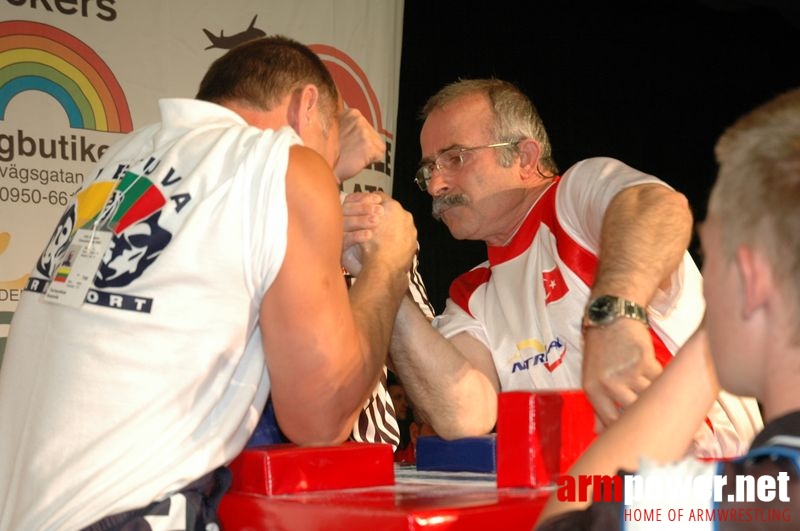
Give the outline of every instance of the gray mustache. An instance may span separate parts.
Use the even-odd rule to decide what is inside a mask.
[[[448,209],[454,206],[460,206],[469,204],[469,200],[467,196],[463,194],[451,194],[453,195],[440,196],[433,199],[432,206],[432,216],[437,220],[441,220],[441,214]]]

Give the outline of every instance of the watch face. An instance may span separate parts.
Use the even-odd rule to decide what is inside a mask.
[[[595,300],[589,307],[587,311],[588,318],[593,322],[601,325],[606,324],[611,321],[617,316],[616,307],[616,302],[612,297],[602,296]]]

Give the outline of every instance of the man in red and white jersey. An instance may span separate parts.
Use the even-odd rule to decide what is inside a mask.
[[[487,245],[488,260],[454,280],[445,310],[431,325],[407,299],[396,318],[391,350],[394,366],[406,385],[410,397],[441,437],[454,438],[490,433],[497,420],[498,391],[584,388],[602,424],[608,425],[648,387],[700,323],[704,310],[701,275],[686,250],[691,237],[692,217],[686,198],[661,180],[608,157],[583,160],[561,173],[554,162],[547,133],[531,101],[509,82],[491,79],[459,81],[443,88],[425,104],[421,142],[423,157],[415,181],[433,197],[433,215],[443,221],[456,239],[483,240]],[[695,437],[694,454],[704,456],[734,456],[744,451],[763,424],[755,401],[721,393]],[[359,214],[358,198],[345,205],[350,230],[369,226]]]
[[[709,200],[706,218],[699,230],[703,253],[704,290],[708,305],[703,323],[682,348],[660,378],[611,426],[598,437],[566,474],[574,478],[624,476],[625,480],[607,490],[603,485],[584,491],[585,496],[551,496],[539,518],[538,531],[592,531],[682,529],[718,531],[762,529],[779,530],[796,529],[800,495],[800,398],[797,366],[800,353],[798,326],[800,275],[796,260],[800,253],[798,198],[800,194],[800,88],[794,88],[765,102],[736,120],[720,137],[714,149],[719,169]],[[755,438],[749,451],[738,459],[715,462],[684,456],[685,448],[720,388],[758,398],[767,424]],[[666,488],[646,488],[639,492],[634,481],[647,485],[662,485]]]

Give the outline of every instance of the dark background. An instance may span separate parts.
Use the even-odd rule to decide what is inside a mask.
[[[420,269],[437,313],[443,309],[450,282],[459,274],[485,259],[484,243],[453,240],[444,224],[432,220],[429,195],[418,190],[412,179],[421,155],[418,138],[422,123],[417,116],[426,99],[444,85],[461,77],[497,77],[513,82],[532,98],[548,130],[555,158],[562,171],[584,157],[613,156],[638,169],[659,176],[688,197],[697,221],[705,216],[705,204],[716,170],[712,147],[717,137],[737,116],[781,92],[800,85],[800,0],[789,2],[762,0],[661,0],[574,2],[569,1],[473,2],[406,0],[405,5],[393,196],[414,214],[421,246]]]

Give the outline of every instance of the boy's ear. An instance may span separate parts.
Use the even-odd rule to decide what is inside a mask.
[[[743,245],[736,248],[736,264],[742,286],[743,300],[742,312],[744,318],[748,318],[759,308],[767,303],[773,288],[772,270],[768,262],[760,251],[747,246]]]

